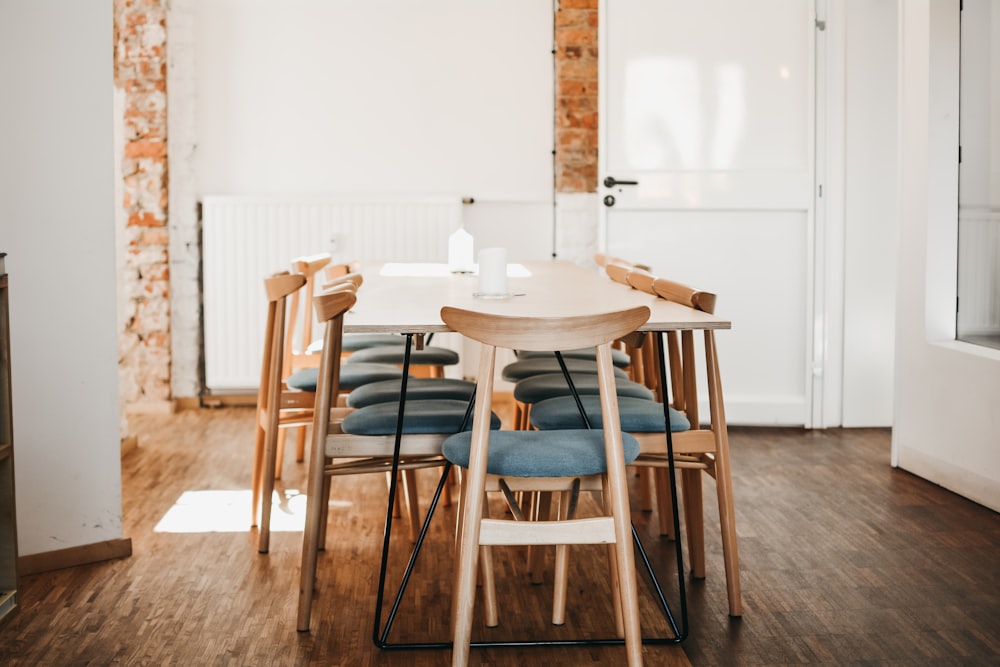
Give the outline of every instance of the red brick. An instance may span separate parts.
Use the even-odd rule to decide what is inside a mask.
[[[588,46],[597,44],[597,31],[590,29],[567,29],[562,29],[556,30],[555,34],[557,46],[577,45],[582,46]]]
[[[131,141],[126,144],[125,149],[125,157],[166,157],[167,153],[167,144],[163,141]]]
[[[158,219],[153,213],[149,212],[137,213],[133,213],[129,216],[128,225],[130,226],[143,227],[161,227],[165,225],[165,223],[162,219]]]
[[[167,247],[169,243],[169,236],[168,229],[164,226],[159,227],[148,227],[142,230],[139,239],[139,244],[147,246],[154,245]]]

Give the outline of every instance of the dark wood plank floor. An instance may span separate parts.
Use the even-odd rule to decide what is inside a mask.
[[[139,418],[140,448],[123,459],[124,534],[133,540],[134,556],[120,561],[25,577],[20,581],[20,610],[0,626],[0,665],[282,665],[447,664],[448,651],[382,651],[371,645],[373,594],[386,488],[379,478],[368,476],[347,481],[333,496],[330,549],[322,555],[312,633],[296,633],[294,621],[301,534],[294,529],[302,510],[302,466],[289,462],[281,492],[285,499],[269,555],[256,554],[255,533],[246,529],[248,461],[252,437],[252,410],[228,409]],[[736,507],[742,561],[745,613],[743,619],[728,619],[715,507],[707,503],[708,578],[688,582],[691,634],[682,647],[645,647],[644,658],[652,665],[747,665],[812,664],[1000,665],[1000,516],[888,465],[889,435],[885,430],[732,429]],[[542,586],[527,585],[522,553],[512,550],[500,560],[502,628],[477,630],[477,638],[578,634],[607,635],[609,613],[602,551],[574,550],[574,580],[567,627],[553,628],[545,623],[551,592],[551,571]],[[447,636],[448,577],[452,510],[445,507],[435,519],[433,540],[422,558],[392,639]],[[474,649],[473,659],[487,665],[544,664],[620,664],[621,647]],[[655,563],[669,570],[674,545],[655,535],[656,516],[636,511],[633,517]],[[646,633],[665,631],[648,598],[643,600]],[[399,542],[393,549],[395,573],[408,545]],[[668,596],[676,596],[676,582],[669,582]],[[705,498],[715,497],[709,481]]]

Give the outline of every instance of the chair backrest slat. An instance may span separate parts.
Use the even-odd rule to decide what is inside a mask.
[[[452,328],[475,340],[485,344],[522,350],[538,350],[571,349],[590,347],[625,336],[636,330],[649,319],[650,312],[647,307],[642,306],[626,310],[585,316],[554,318],[532,317],[512,317],[489,315],[451,307],[441,308],[441,319]]]

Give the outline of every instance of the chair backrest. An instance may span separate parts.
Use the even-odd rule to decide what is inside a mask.
[[[626,310],[593,315],[557,318],[541,317],[514,317],[488,314],[445,306],[441,311],[442,320],[451,328],[474,340],[490,346],[539,351],[592,347],[613,341],[634,331],[648,320],[650,312],[646,306]]]
[[[312,328],[313,320],[309,308],[315,289],[315,275],[332,261],[332,257],[327,253],[313,255],[300,257],[292,260],[292,268],[293,272],[302,274],[306,279],[305,289],[298,293],[294,294],[291,301],[289,326],[287,343],[297,351],[305,349],[312,340]],[[296,336],[297,329],[301,332]]]
[[[327,275],[327,279],[323,284],[320,290],[326,291],[332,286],[348,282],[354,283],[355,287],[360,288],[363,282],[363,277],[361,273],[355,270],[345,272],[332,276]],[[347,265],[338,265],[342,267]]]
[[[353,289],[328,291],[314,297],[313,304],[317,320],[325,325],[323,340],[323,350],[320,356],[316,401],[316,406],[330,406],[339,393],[339,371],[342,346],[343,315],[357,302],[357,295]]]
[[[266,408],[279,389],[282,380],[286,330],[286,303],[289,295],[297,294],[305,284],[304,275],[279,272],[265,279],[265,291],[268,301],[267,317],[265,330],[261,377],[258,395],[258,409]]]
[[[638,290],[651,294],[655,294],[653,287],[656,277],[646,270],[637,268],[634,268],[625,275],[625,280],[628,285]]]
[[[710,314],[714,313],[716,298],[714,293],[698,290],[677,282],[661,278],[656,278],[652,285],[654,293],[667,300],[685,305]]]
[[[609,263],[604,266],[607,275],[616,282],[623,284],[628,285],[627,275],[635,268],[630,264]]]
[[[602,253],[596,253],[594,256],[594,261],[598,266],[605,267],[610,264],[617,264],[627,266],[632,263],[622,258]]]
[[[317,291],[316,282],[320,269],[329,269],[331,259],[329,254],[321,254],[298,258],[292,262],[295,272],[305,276],[304,288],[292,294],[290,301],[284,351],[284,366],[287,375],[303,368],[315,367],[319,362],[318,355],[308,353],[307,349],[313,341],[313,326],[314,318],[310,306]],[[343,268],[331,281],[324,283],[320,289],[324,291],[355,290],[360,287],[363,281],[361,274],[349,271],[350,265],[334,265]]]
[[[324,277],[326,282],[332,282],[345,275],[353,273],[360,273],[361,266],[359,261],[351,261],[351,262],[332,264],[328,264],[324,269]]]

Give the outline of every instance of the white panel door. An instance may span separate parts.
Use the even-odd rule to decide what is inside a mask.
[[[601,5],[601,194],[604,199],[602,233],[606,252],[651,266],[654,273],[718,293],[718,313],[733,320],[733,330],[718,335],[728,416],[731,423],[811,425],[812,381],[812,338],[814,131],[814,12],[812,3],[799,0],[700,0],[617,0]]]

